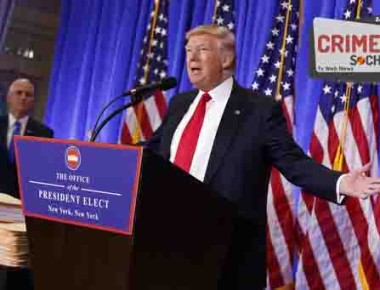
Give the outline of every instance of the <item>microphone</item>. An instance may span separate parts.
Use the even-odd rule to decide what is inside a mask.
[[[177,82],[176,78],[172,77],[163,78],[160,82],[150,84],[138,87],[125,92],[121,95],[114,99],[103,109],[96,122],[89,142],[94,142],[96,138],[104,126],[115,116],[119,114],[123,111],[128,108],[136,105],[140,102],[152,96],[151,93],[158,89],[163,90],[168,90],[177,86]],[[106,108],[107,108],[115,101],[119,98],[126,95],[130,95],[135,96],[131,100],[131,102],[127,104],[120,107],[114,111],[98,126],[97,125],[100,119],[100,117],[104,112]]]
[[[135,96],[143,94],[146,94],[154,91],[157,89],[165,91],[175,87],[177,85],[177,81],[176,78],[172,77],[166,77],[161,80],[161,81],[137,87],[123,93],[123,95],[130,95]]]
[[[176,78],[172,77],[168,77],[164,78],[159,82],[149,84],[142,86],[140,86],[124,92],[120,95],[111,100],[102,110],[99,115],[96,121],[92,131],[94,132],[94,131],[98,125],[99,122],[102,115],[103,115],[107,108],[109,108],[113,103],[119,99],[129,95],[135,96],[135,97],[142,94],[146,94],[150,92],[152,92],[157,89],[164,90],[168,90],[175,87],[177,85],[177,81]]]

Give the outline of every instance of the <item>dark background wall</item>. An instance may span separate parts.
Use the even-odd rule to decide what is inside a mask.
[[[34,117],[40,120],[43,119],[49,81],[49,77],[52,61],[57,30],[59,22],[60,0],[17,0],[10,21],[9,26],[4,45],[4,50],[0,52],[0,111],[4,114],[5,107],[4,105],[6,90],[10,82],[18,77],[28,77],[36,84],[36,103],[34,113]]]

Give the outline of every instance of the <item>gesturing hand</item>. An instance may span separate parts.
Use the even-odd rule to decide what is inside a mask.
[[[380,177],[370,177],[366,176],[366,172],[369,171],[371,164],[369,163],[361,168],[350,172],[342,178],[339,189],[340,193],[345,195],[364,199],[373,194],[380,192]]]

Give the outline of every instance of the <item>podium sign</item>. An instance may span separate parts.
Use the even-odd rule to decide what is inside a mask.
[[[137,191],[142,155],[142,147],[136,147],[82,142],[69,140],[58,140],[32,137],[19,136],[15,138],[17,163],[24,166],[18,166],[19,185],[24,214],[27,216],[56,221],[130,235],[132,234]]]

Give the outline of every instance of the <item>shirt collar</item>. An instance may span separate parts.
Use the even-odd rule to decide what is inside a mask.
[[[22,118],[17,120],[10,112],[8,115],[8,123],[9,128],[12,128],[16,122],[17,121],[19,121],[23,129],[25,127],[29,119],[29,116],[27,115],[23,117]]]
[[[212,100],[217,101],[222,101],[229,97],[231,93],[233,85],[233,77],[229,77],[223,82],[208,92],[212,99]],[[199,94],[203,95],[205,92],[200,90]]]

